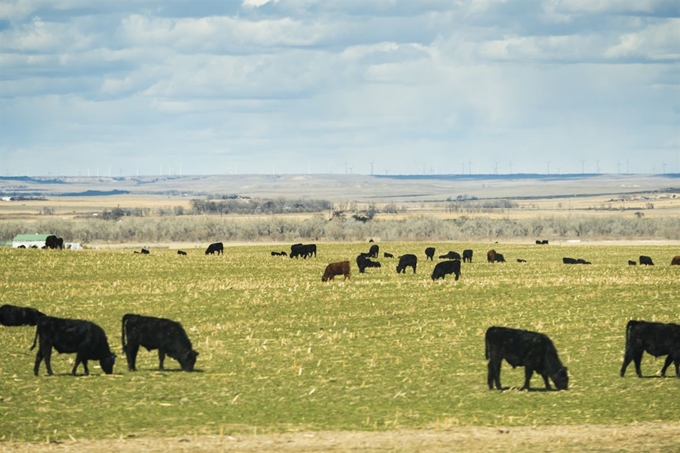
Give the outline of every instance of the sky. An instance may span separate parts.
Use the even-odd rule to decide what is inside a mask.
[[[255,174],[359,174],[680,173],[680,2],[674,0],[119,0],[1,0],[0,5],[0,176]]]

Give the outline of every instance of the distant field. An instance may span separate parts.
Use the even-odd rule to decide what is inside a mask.
[[[396,260],[380,259],[383,267],[359,274],[353,260],[368,244],[320,244],[318,259],[296,260],[268,256],[274,246],[231,246],[224,256],[205,256],[202,249],[190,249],[184,258],[169,250],[154,250],[147,257],[128,250],[62,251],[0,249],[0,304],[31,306],[56,316],[89,319],[103,326],[119,358],[112,376],[103,375],[97,366],[90,377],[69,377],[73,355],[53,355],[54,377],[32,376],[34,328],[0,328],[0,441],[29,441],[221,435],[294,432],[303,430],[333,432],[446,429],[454,427],[506,427],[607,425],[623,427],[641,422],[680,423],[680,380],[674,377],[637,379],[631,366],[625,379],[618,376],[623,354],[625,324],[630,318],[680,323],[680,267],[668,266],[677,249],[665,246],[549,246],[494,244],[507,258],[507,264],[487,264],[483,258],[488,246],[476,243],[436,243],[437,253],[473,248],[475,262],[463,265],[461,280],[431,281],[432,262],[425,262],[422,243],[381,243],[381,252],[416,253],[420,260],[417,274],[396,275]],[[493,324],[543,331],[552,338],[571,376],[570,389],[564,392],[520,391],[524,371],[503,365],[502,384],[513,389],[501,392],[487,390],[483,334]],[[157,372],[157,354],[140,350],[137,373],[128,372],[120,348],[120,319],[129,312],[166,317],[182,321],[199,354],[196,373],[183,373],[172,359],[166,359],[167,372]],[[353,270],[352,281],[321,284],[321,275],[328,262],[351,259]],[[642,366],[645,375],[655,378],[664,361],[646,355]],[[653,256],[656,267],[626,266],[626,262],[642,254]],[[564,266],[562,256],[588,259],[592,266]],[[533,387],[542,388],[541,379],[534,376]]]

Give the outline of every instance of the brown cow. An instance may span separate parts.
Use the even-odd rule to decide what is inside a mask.
[[[487,262],[492,263],[496,260],[495,259],[496,253],[494,249],[492,249],[487,252]]]
[[[672,258],[671,265],[680,265],[680,255],[676,256],[675,256]]]
[[[341,261],[343,262],[330,263],[326,268],[324,273],[322,277],[322,282],[326,282],[330,280],[333,280],[336,275],[343,275],[345,280],[350,278],[350,261]]]

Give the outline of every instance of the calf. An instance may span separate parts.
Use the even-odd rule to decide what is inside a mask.
[[[339,275],[343,275],[345,280],[349,279],[351,275],[350,270],[350,265],[349,261],[342,261],[328,264],[326,268],[322,277],[322,282],[326,282],[334,279],[335,276]]]
[[[431,277],[433,281],[440,278],[444,279],[445,275],[450,274],[455,274],[455,278],[456,282],[459,278],[461,273],[461,260],[446,260],[448,261],[443,261],[436,264]]]
[[[671,261],[671,266],[676,265],[680,265],[680,255],[676,256],[674,256]]]
[[[188,253],[182,250],[178,250],[177,253],[179,255],[186,256],[187,254]]]
[[[433,260],[433,258],[435,254],[435,248],[433,247],[428,247],[425,249],[426,259]]]
[[[669,364],[674,363],[676,371],[676,376],[680,378],[680,325],[672,323],[665,324],[665,323],[630,320],[627,324],[626,329],[626,342],[624,360],[620,372],[620,376],[623,377],[627,367],[633,360],[638,377],[642,377],[640,365],[643,353],[646,352],[656,357],[668,355],[660,374],[664,377]]]
[[[414,273],[416,273],[417,259],[416,255],[410,254],[406,254],[399,257],[399,262],[396,268],[397,273],[406,273],[406,267],[412,267]]]
[[[379,262],[369,259],[367,254],[362,253],[356,257],[356,262],[360,273],[364,273],[366,268],[379,268],[382,266]]]
[[[463,252],[462,259],[463,257],[463,262],[467,262],[472,263],[473,251],[474,250],[469,249],[465,249]]]
[[[525,380],[522,389],[529,389],[532,375],[535,371],[542,376],[547,390],[551,390],[549,377],[559,390],[566,390],[568,386],[568,377],[567,368],[562,365],[555,347],[549,337],[541,333],[504,327],[491,326],[486,332],[485,339],[485,356],[489,360],[487,381],[490,390],[496,389],[501,390],[500,375],[501,363],[504,358],[513,368],[520,366],[525,366]]]
[[[0,324],[7,326],[35,326],[41,317],[45,316],[45,314],[33,308],[27,307],[22,307],[5,304],[5,305],[0,306]]]
[[[392,253],[384,252],[384,255],[383,253],[384,258],[394,258],[394,255]]]
[[[528,262],[524,259],[518,258],[517,261],[519,263],[526,263]]]
[[[199,353],[193,350],[191,342],[180,323],[168,319],[132,314],[125,314],[122,319],[122,347],[126,357],[129,371],[136,371],[136,358],[140,345],[148,351],[158,349],[159,369],[164,371],[164,360],[166,355],[178,361],[183,371],[193,371]]]
[[[577,260],[573,258],[567,257],[563,257],[562,261],[563,261],[564,264],[577,264]]]
[[[628,265],[632,266],[636,266],[637,262],[636,264],[636,261],[632,260],[628,260]]]
[[[48,375],[53,375],[51,364],[52,347],[59,353],[76,353],[76,358],[71,374],[75,376],[77,367],[82,363],[85,371],[85,375],[89,375],[88,360],[98,360],[103,371],[107,374],[112,374],[116,356],[110,350],[105,332],[101,327],[91,321],[58,318],[49,316],[43,316],[37,322],[35,338],[31,350],[35,348],[37,341],[39,346],[34,365],[34,374],[38,376],[40,363],[44,360]]]
[[[223,254],[224,247],[222,242],[216,242],[218,243],[213,243],[209,245],[205,252],[205,255],[209,255],[207,254],[214,255],[215,253],[218,255]]]
[[[642,265],[654,265],[652,260],[651,257],[642,255],[640,256],[639,257],[639,264]]]

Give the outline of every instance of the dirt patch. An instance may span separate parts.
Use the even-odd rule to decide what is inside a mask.
[[[401,430],[382,432],[311,432],[257,435],[187,436],[175,438],[133,438],[109,440],[71,440],[63,442],[26,443],[12,442],[0,443],[0,452],[99,452],[103,451],[125,453],[129,452],[162,453],[169,451],[196,452],[264,452],[426,452],[441,453],[455,451],[513,452],[518,451],[541,451],[564,452],[603,451],[635,452],[642,451],[680,451],[680,423],[647,423],[631,425],[607,426],[595,425],[497,428],[481,427],[464,427],[441,430]]]

